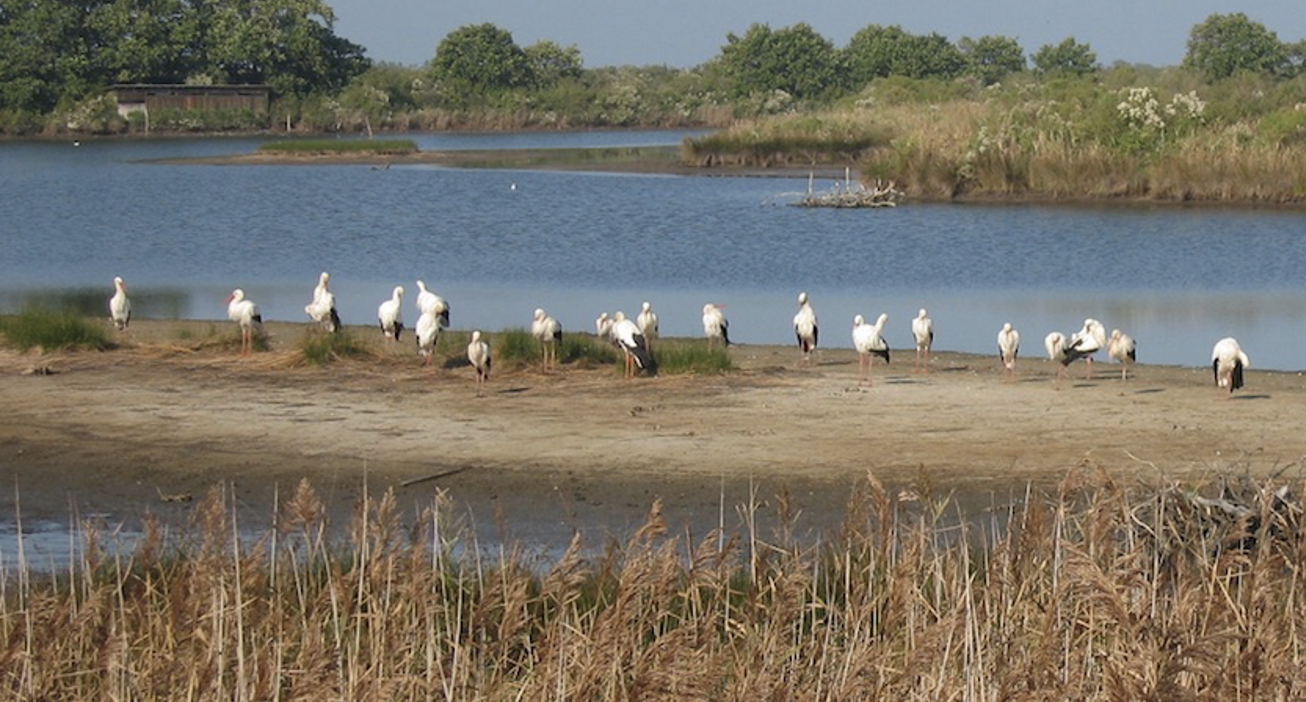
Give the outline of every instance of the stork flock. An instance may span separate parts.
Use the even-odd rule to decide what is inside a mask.
[[[1137,344],[1132,337],[1115,328],[1108,337],[1102,322],[1088,317],[1080,330],[1068,336],[1054,330],[1043,339],[1049,359],[1058,364],[1054,385],[1058,385],[1072,363],[1084,358],[1087,379],[1093,379],[1093,356],[1105,347],[1110,358],[1121,365],[1121,381],[1128,379],[1130,368],[1137,360]],[[658,316],[646,300],[635,320],[628,319],[623,312],[603,313],[595,320],[595,332],[624,352],[626,378],[653,368],[652,343],[658,336]],[[418,319],[414,330],[418,352],[428,366],[442,331],[450,325],[450,306],[444,298],[429,290],[423,280],[416,280]],[[883,335],[889,316],[882,312],[872,325],[859,313],[853,319],[852,340],[859,357],[859,384],[873,385],[874,358],[890,363],[890,348]],[[1225,337],[1216,343],[1211,356],[1215,386],[1230,394],[1244,386],[1244,372],[1251,364],[1235,338]],[[818,318],[806,291],[800,293],[793,325],[802,364],[809,364],[820,340]],[[229,319],[240,327],[242,356],[251,354],[253,333],[263,321],[257,305],[237,287],[226,300]],[[324,330],[333,333],[341,328],[334,294],[329,290],[330,273],[322,272],[304,313]],[[541,308],[535,310],[530,332],[541,344],[543,370],[548,371],[557,367],[557,348],[562,342],[562,325]],[[913,373],[928,373],[930,353],[934,339],[934,325],[925,308],[910,321],[916,355]],[[401,303],[405,288],[397,285],[378,308],[378,324],[385,338],[398,343],[404,329]],[[730,345],[728,321],[722,311],[725,304],[709,303],[703,306],[702,323],[709,350],[720,344],[723,349]],[[998,354],[1007,382],[1014,382],[1020,346],[1020,333],[1008,321],[997,333]],[[475,330],[466,350],[467,357],[476,372],[478,396],[490,375],[491,351],[480,330]],[[132,309],[123,277],[113,278],[114,292],[108,302],[111,323],[120,331],[128,328]]]

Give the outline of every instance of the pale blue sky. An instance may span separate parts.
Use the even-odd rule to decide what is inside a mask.
[[[1029,54],[1044,44],[1058,43],[1069,35],[1089,44],[1105,66],[1117,60],[1169,66],[1181,62],[1190,29],[1213,13],[1242,12],[1276,32],[1283,41],[1296,41],[1306,36],[1306,12],[1300,3],[1287,0],[996,0],[818,0],[811,2],[784,0],[326,0],[337,13],[336,33],[365,47],[371,59],[418,66],[431,59],[441,38],[462,25],[490,22],[510,31],[522,47],[543,39],[579,48],[587,67],[638,65],[695,66],[718,54],[728,32],[743,34],[752,23],[766,23],[775,29],[804,21],[838,46],[843,46],[854,32],[869,24],[898,25],[913,33],[939,32],[955,42],[959,37],[998,34],[1015,37]]]

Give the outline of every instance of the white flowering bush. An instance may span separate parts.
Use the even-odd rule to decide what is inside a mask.
[[[1158,150],[1175,139],[1188,133],[1203,122],[1206,104],[1195,91],[1175,94],[1169,102],[1163,106],[1154,91],[1148,87],[1134,87],[1121,90],[1121,100],[1116,106],[1116,113],[1125,128],[1119,139],[1120,146],[1132,151],[1147,151]]]

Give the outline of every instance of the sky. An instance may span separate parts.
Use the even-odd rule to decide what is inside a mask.
[[[743,35],[752,23],[768,24],[773,30],[803,22],[842,48],[854,33],[869,24],[897,25],[914,34],[940,33],[952,40],[994,34],[1014,37],[1029,55],[1045,44],[1057,44],[1069,36],[1089,45],[1104,66],[1119,61],[1165,66],[1181,62],[1191,28],[1213,13],[1242,12],[1278,34],[1281,40],[1294,42],[1306,37],[1306,12],[1296,0],[1041,0],[748,0],[325,0],[337,15],[336,34],[362,45],[372,60],[415,66],[429,62],[441,38],[461,26],[489,22],[509,31],[521,47],[544,39],[579,48],[586,67],[665,65],[678,68],[694,67],[719,54],[728,34]]]

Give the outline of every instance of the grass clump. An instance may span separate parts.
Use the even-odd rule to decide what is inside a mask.
[[[527,363],[540,361],[541,357],[540,342],[525,329],[513,327],[503,330],[495,335],[491,350],[493,357],[498,361],[506,362],[510,361]]]
[[[409,139],[373,140],[299,139],[270,142],[259,147],[257,152],[265,154],[288,154],[311,155],[334,154],[368,154],[395,155],[416,153],[418,149],[415,142]]]
[[[41,308],[27,308],[16,316],[0,318],[0,329],[8,343],[25,351],[35,347],[46,350],[61,349],[85,349],[102,350],[111,346],[105,328],[89,321],[77,312],[69,310],[48,310]]]
[[[323,365],[342,359],[361,356],[367,353],[367,347],[361,342],[348,330],[342,329],[335,332],[316,331],[306,334],[300,346],[300,351],[305,361],[310,365]]]
[[[707,349],[706,340],[678,339],[660,339],[653,344],[652,354],[659,373],[672,374],[713,374],[729,372],[736,369],[727,350],[720,348]]]
[[[613,345],[592,335],[584,334],[570,334],[564,333],[558,355],[561,362],[566,363],[597,364],[615,364],[620,361],[619,352]]]

